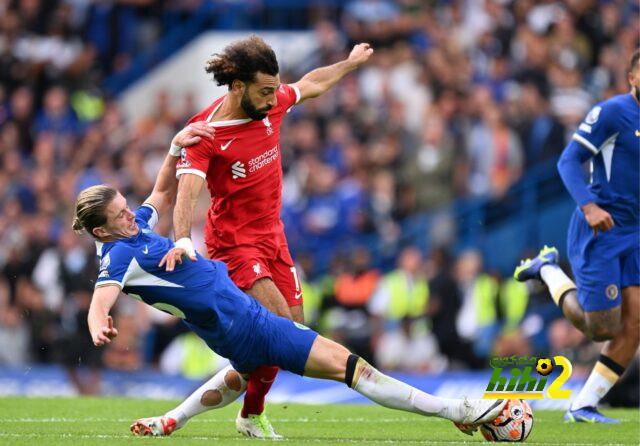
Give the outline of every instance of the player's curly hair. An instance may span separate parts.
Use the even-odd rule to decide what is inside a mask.
[[[217,53],[210,59],[206,62],[205,71],[213,74],[214,79],[218,85],[228,85],[230,89],[233,80],[237,79],[244,82],[254,82],[257,71],[273,76],[279,74],[279,68],[276,56],[273,50],[263,39],[256,35],[252,35],[249,37],[232,43],[225,48],[222,53]]]
[[[95,237],[93,233],[93,229],[104,225],[107,219],[106,214],[106,208],[117,195],[117,190],[109,186],[103,185],[95,185],[87,188],[81,191],[78,196],[75,207],[75,213],[72,228],[76,233],[80,233],[84,229],[91,235]]]

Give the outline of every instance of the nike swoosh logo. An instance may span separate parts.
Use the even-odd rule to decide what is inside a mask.
[[[635,132],[635,136],[638,137],[640,137],[640,130],[636,130]]]
[[[228,147],[235,139],[236,138],[234,138],[230,140],[225,144],[221,144],[220,148],[221,148],[222,151],[225,151]]]
[[[301,291],[300,293],[296,293],[294,297],[296,300],[301,298],[302,294]]]
[[[260,378],[260,380],[261,382],[266,384],[273,383],[275,379],[269,380],[264,379],[266,378]]]
[[[148,251],[148,247],[146,244],[145,247],[143,251],[143,254],[146,254],[144,255],[148,254],[149,250]]]
[[[477,421],[481,419],[491,411],[499,405],[505,400],[503,399],[498,399],[484,412],[472,422],[472,424],[477,422]]]

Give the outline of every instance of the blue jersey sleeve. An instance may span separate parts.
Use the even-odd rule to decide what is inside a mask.
[[[605,101],[593,107],[571,138],[587,148],[594,155],[598,154],[603,146],[604,146],[612,139],[616,137],[619,131],[616,119],[618,112],[616,103],[612,101]]]
[[[107,285],[117,285],[122,289],[124,286],[125,275],[133,258],[133,252],[125,246],[119,244],[114,246],[101,256],[100,263],[99,274],[96,283],[96,287]]]
[[[580,207],[587,203],[597,201],[596,197],[589,189],[584,177],[583,163],[593,156],[590,151],[580,144],[575,141],[570,141],[568,145],[564,150],[559,159],[557,166],[559,173],[564,184],[574,200]]]
[[[136,222],[141,228],[150,229],[152,230],[158,222],[158,214],[156,210],[150,203],[145,203],[135,210]]]

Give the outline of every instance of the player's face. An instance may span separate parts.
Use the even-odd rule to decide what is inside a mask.
[[[135,236],[140,229],[135,221],[135,215],[128,206],[125,198],[119,192],[116,196],[106,208],[107,222],[100,228],[105,232],[98,234],[101,238],[112,239],[120,239]]]
[[[246,86],[244,93],[241,100],[241,106],[247,115],[253,120],[261,120],[267,117],[268,111],[276,105],[277,105],[276,92],[280,85],[279,75],[273,76],[258,72],[256,76],[255,82],[245,84]]]

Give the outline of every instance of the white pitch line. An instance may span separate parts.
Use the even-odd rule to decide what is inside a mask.
[[[471,444],[478,445],[478,441],[454,440],[415,440],[353,439],[325,438],[310,439],[293,438],[286,438],[278,442],[317,443],[325,444],[329,441],[333,443],[348,444],[420,444]],[[67,433],[61,434],[26,434],[4,433],[0,432],[0,438],[54,438],[77,439],[110,439],[133,438],[129,435],[97,434],[93,435],[76,435]],[[222,437],[185,436],[183,435],[179,438],[185,440],[208,441],[249,441],[251,439]],[[601,443],[570,443],[528,442],[527,445],[552,446],[601,446]],[[607,446],[624,446],[624,443],[608,443]],[[175,440],[178,437],[170,437]],[[169,437],[158,437],[161,438],[171,438]]]
[[[415,422],[420,419],[417,417],[398,417],[376,418],[357,417],[341,418],[311,418],[307,417],[289,418],[271,418],[271,422],[286,423],[357,423],[394,423]],[[11,418],[4,418],[0,417],[0,423],[69,423],[92,422],[132,422],[136,420],[132,418],[121,418],[89,417],[78,418],[58,417],[36,418],[31,417]],[[188,423],[224,423],[235,422],[235,418],[194,418]],[[446,423],[447,420],[432,418],[428,422]],[[623,418],[619,421],[628,422],[633,420]]]

